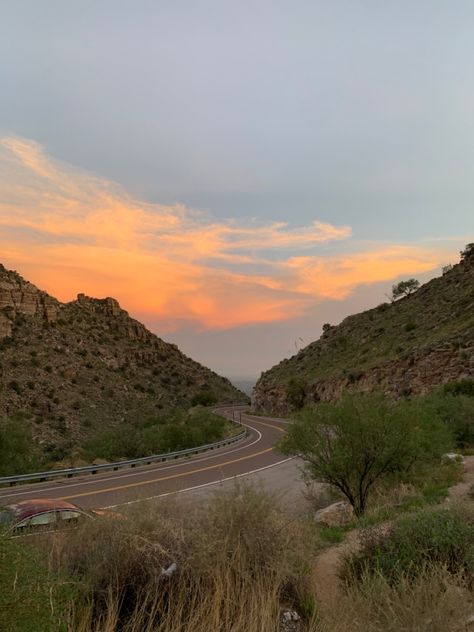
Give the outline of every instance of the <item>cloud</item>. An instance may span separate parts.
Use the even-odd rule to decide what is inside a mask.
[[[439,251],[403,245],[375,246],[354,254],[322,256],[316,252],[323,243],[351,241],[351,228],[315,221],[304,227],[293,227],[281,222],[262,225],[254,223],[242,224],[235,220],[219,221],[180,205],[168,206],[144,202],[129,195],[118,185],[49,158],[36,142],[14,137],[0,140],[0,261],[16,268],[37,284],[63,300],[71,300],[81,291],[94,296],[114,295],[133,314],[158,324],[161,330],[172,330],[188,324],[201,328],[217,329],[289,319],[300,315],[309,307],[324,299],[343,299],[360,285],[393,279],[402,274],[416,274],[432,269],[439,264]]]

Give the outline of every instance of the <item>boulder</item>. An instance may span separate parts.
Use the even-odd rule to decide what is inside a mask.
[[[347,502],[341,501],[342,502],[337,502],[317,511],[314,515],[314,520],[317,524],[321,524],[327,526],[343,526],[348,524],[352,521],[354,513],[353,507]]]

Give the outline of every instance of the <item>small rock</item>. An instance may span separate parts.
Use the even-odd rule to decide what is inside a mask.
[[[462,455],[457,453],[447,453],[442,456],[442,460],[445,462],[456,462],[461,463],[465,460],[464,459]]]
[[[352,521],[354,513],[353,508],[348,502],[342,501],[340,502],[334,503],[325,508],[318,510],[314,515],[314,519],[317,524],[322,524],[328,526],[341,526],[349,524]]]
[[[303,623],[299,614],[295,611],[291,611],[287,610],[282,612],[280,619],[280,624],[278,630],[280,632],[303,632]]]
[[[282,615],[283,619],[286,621],[298,621],[301,619],[300,618],[299,614],[295,611],[284,611]]]

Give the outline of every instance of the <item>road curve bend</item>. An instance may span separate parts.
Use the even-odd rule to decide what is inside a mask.
[[[274,466],[289,460],[278,453],[275,446],[285,430],[286,421],[279,419],[249,415],[243,407],[229,407],[219,409],[219,413],[231,419],[235,416],[248,430],[248,435],[243,441],[212,451],[191,457],[179,459],[174,462],[166,462],[124,470],[112,471],[73,478],[26,485],[20,487],[0,489],[0,505],[25,499],[40,498],[58,498],[71,501],[88,508],[109,508],[209,486],[235,477],[242,476]]]

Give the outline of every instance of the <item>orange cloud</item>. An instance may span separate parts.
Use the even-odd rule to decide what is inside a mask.
[[[36,142],[17,138],[6,138],[0,141],[0,259],[5,265],[17,268],[23,275],[63,300],[70,300],[80,291],[96,296],[113,295],[131,312],[160,323],[162,329],[172,330],[186,323],[205,328],[223,328],[288,319],[299,315],[316,302],[326,299],[343,299],[359,285],[394,279],[401,274],[417,274],[438,266],[438,255],[431,250],[404,246],[381,247],[357,254],[323,257],[311,253],[318,244],[351,238],[351,228],[314,221],[306,227],[294,228],[283,222],[262,225],[214,220],[178,205],[168,206],[146,203],[131,197],[117,185],[50,159]]]

